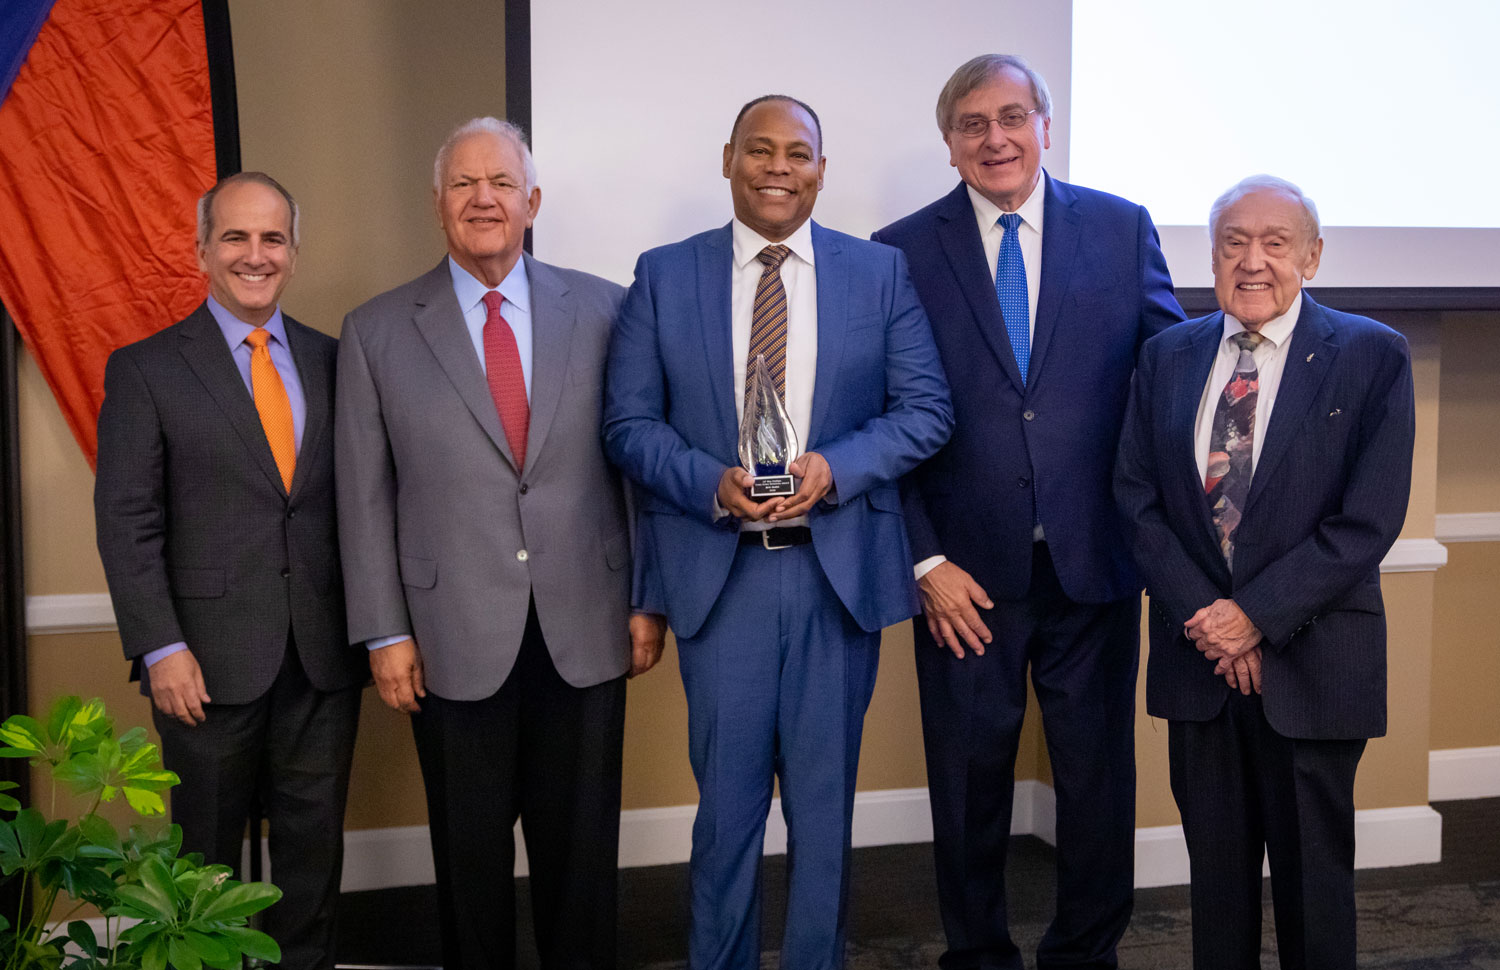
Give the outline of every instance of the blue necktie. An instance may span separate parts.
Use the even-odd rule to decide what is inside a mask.
[[[1004,230],[998,255],[995,277],[995,288],[1005,325],[1023,384],[1027,381],[1030,350],[1029,301],[1025,265],[1018,238],[1018,228],[1022,220],[1018,213],[1007,213],[1000,216],[999,223]]]

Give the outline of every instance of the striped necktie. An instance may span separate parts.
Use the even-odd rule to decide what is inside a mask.
[[[792,251],[785,245],[772,245],[763,249],[757,257],[764,267],[756,289],[752,318],[747,363],[746,395],[748,400],[750,385],[749,376],[753,371],[757,356],[764,355],[767,367],[775,383],[778,395],[785,404],[786,343],[788,314],[786,292],[780,276],[780,267]]]

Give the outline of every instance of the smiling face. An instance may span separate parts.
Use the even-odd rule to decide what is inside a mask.
[[[291,209],[282,195],[267,185],[245,181],[225,185],[212,199],[211,236],[197,251],[199,269],[207,275],[211,296],[237,318],[256,327],[265,324],[274,313],[281,294],[294,272],[296,249],[291,245],[292,221]]]
[[[789,101],[769,100],[755,105],[743,115],[733,141],[723,148],[723,175],[730,180],[735,216],[770,242],[779,242],[790,236],[809,218],[822,183],[825,164],[813,119],[803,108]]]
[[[1028,197],[1038,183],[1042,150],[1050,147],[1050,119],[1043,118],[1040,111],[1028,115],[1026,123],[1016,129],[1002,129],[998,123],[990,124],[983,136],[971,137],[950,129],[968,119],[994,120],[1011,111],[1027,112],[1038,107],[1026,75],[1008,66],[956,102],[944,139],[950,150],[950,164],[957,168],[962,180],[1004,211],[1015,211]]]
[[[1212,261],[1215,294],[1221,308],[1239,320],[1248,331],[1258,331],[1265,323],[1287,312],[1298,294],[1304,280],[1311,280],[1319,267],[1323,240],[1312,236],[1306,212],[1295,197],[1275,189],[1255,189],[1236,201],[1221,214],[1213,242]]]
[[[532,225],[540,204],[540,188],[527,192],[523,159],[516,145],[500,135],[484,132],[466,137],[452,147],[436,198],[437,210],[451,256],[461,267],[492,288],[500,284],[522,253],[525,230]]]

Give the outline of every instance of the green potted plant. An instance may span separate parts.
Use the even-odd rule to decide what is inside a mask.
[[[94,970],[104,967],[190,970],[239,968],[244,957],[277,962],[280,948],[269,936],[247,926],[248,917],[274,903],[282,893],[269,883],[238,883],[227,866],[204,865],[201,854],[181,855],[181,827],[133,825],[123,834],[95,811],[122,794],[135,813],[149,819],[165,814],[162,793],[180,780],[161,766],[158,751],[138,726],[118,735],[101,701],[69,696],[58,700],[44,723],[25,715],[14,715],[0,724],[0,757],[28,759],[33,767],[49,767],[52,782],[46,811],[23,805],[7,791],[17,785],[0,781],[0,879],[20,881],[21,911],[0,916],[0,970]],[[58,816],[59,789],[65,787],[88,807],[80,816]],[[106,921],[102,940],[87,921],[73,918],[86,904],[96,907]]]

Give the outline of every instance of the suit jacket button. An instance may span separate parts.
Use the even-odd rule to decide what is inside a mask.
[[[528,484],[522,483],[519,488],[519,493],[524,495],[528,492],[529,488]]]
[[[516,552],[516,557],[519,562],[526,562],[529,558],[528,550],[522,549]]]
[[[289,520],[295,517],[295,509],[288,508],[286,516]]]
[[[280,572],[280,576],[283,578],[289,578],[290,574],[290,568],[283,568]]]
[[[1035,412],[1029,409],[1024,411],[1022,415],[1023,419],[1029,422],[1035,419]]]
[[[1020,477],[1017,479],[1018,487],[1024,489],[1030,486],[1030,480],[1025,477]]]

